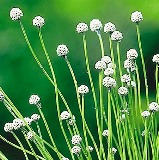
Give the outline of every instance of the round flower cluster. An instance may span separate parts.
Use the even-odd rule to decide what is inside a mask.
[[[39,28],[41,28],[45,23],[45,22],[44,18],[40,16],[36,16],[33,20],[33,25]]]
[[[112,76],[114,73],[114,69],[110,68],[106,68],[104,72],[104,75],[108,76]]]
[[[111,35],[111,40],[119,42],[123,39],[123,37],[122,33],[118,31],[114,31]]]
[[[68,53],[69,51],[66,45],[62,44],[58,46],[56,50],[58,56],[64,56],[65,57]]]
[[[105,77],[103,80],[103,85],[108,88],[110,89],[111,88],[116,87],[116,82],[114,78],[110,77]]]
[[[70,113],[67,111],[63,111],[60,115],[61,120],[66,120],[70,118]]]
[[[23,122],[23,126],[27,126],[26,125],[27,122],[27,125],[31,125],[32,121],[33,120],[28,117],[25,117]]]
[[[78,93],[82,94],[83,95],[89,92],[89,88],[85,85],[82,85],[78,87]]]
[[[143,20],[143,17],[141,12],[137,11],[136,11],[132,13],[131,16],[131,21],[137,23],[138,23]]]
[[[33,140],[34,136],[35,136],[35,132],[31,131],[30,130],[27,134],[27,139],[29,140]]]
[[[135,65],[135,64],[132,60],[128,59],[127,58],[124,62],[124,68],[127,69],[128,72],[132,72],[136,70]]]
[[[40,119],[40,115],[38,114],[33,114],[32,113],[31,120],[35,122],[39,120]]]
[[[131,81],[130,75],[126,74],[124,74],[123,76],[122,74],[121,81],[122,82],[126,82],[127,83]]]
[[[97,61],[95,65],[95,69],[101,70],[106,68],[106,63],[103,61]]]
[[[103,56],[101,59],[101,61],[103,61],[107,64],[111,63],[112,62],[111,57],[107,56]]]
[[[134,88],[136,87],[136,82],[134,81],[129,81],[128,83],[127,81],[127,86],[130,87],[130,86]]]
[[[13,131],[14,128],[13,123],[6,123],[4,126],[4,130],[5,132],[9,132]]]
[[[77,146],[74,146],[71,150],[72,153],[78,155],[79,155],[81,151],[81,147]]]
[[[11,19],[15,21],[16,20],[20,20],[20,19],[23,15],[22,11],[18,8],[12,8],[10,12],[10,15]]]
[[[128,89],[125,87],[120,87],[118,90],[118,94],[124,96],[128,94]]]
[[[95,32],[99,32],[102,28],[103,27],[101,21],[98,19],[93,19],[90,23],[90,27],[91,31]]]
[[[41,98],[37,95],[33,95],[35,94],[31,95],[31,97],[29,99],[29,104],[34,105],[39,105],[40,99]]]
[[[82,141],[82,137],[81,139],[80,135],[75,135],[71,138],[73,139],[71,140],[73,145],[81,144],[79,143]]]
[[[13,126],[14,130],[17,130],[23,127],[24,125],[24,124],[23,120],[22,120],[18,118],[17,118],[13,120]]]
[[[104,130],[102,133],[102,134],[104,137],[108,137],[109,135],[109,131],[108,130]]]
[[[116,67],[116,65],[112,63],[110,63],[107,65],[108,67],[109,68],[115,69]]]
[[[157,55],[154,55],[152,60],[154,63],[159,64],[159,54],[155,54]]]
[[[79,33],[83,33],[87,31],[88,31],[88,27],[86,23],[79,23],[76,27],[76,31]]]
[[[4,93],[3,95],[2,91],[0,91],[0,101],[3,101],[5,98]]]
[[[75,117],[76,116],[72,115],[72,118],[69,119],[68,124],[70,125],[74,125],[74,124],[76,121]]]
[[[104,32],[108,33],[108,32],[112,33],[113,32],[116,30],[116,27],[113,23],[109,22],[105,24],[104,28]]]
[[[138,54],[136,50],[134,49],[129,49],[127,52],[127,59],[134,60],[138,57]]]
[[[113,147],[112,149],[111,147],[110,153],[112,153],[114,155],[117,151],[117,149]]]
[[[150,112],[148,111],[143,111],[141,114],[142,117],[144,118],[148,118],[150,116]]]
[[[155,112],[159,111],[159,104],[155,102],[153,102],[149,104],[149,109],[151,112]]]
[[[92,152],[93,151],[93,147],[91,146],[90,146],[86,147],[86,149],[87,151]]]

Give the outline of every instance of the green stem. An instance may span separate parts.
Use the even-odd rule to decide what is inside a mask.
[[[121,79],[122,73],[121,61],[120,56],[120,42],[117,42],[117,51],[118,61],[119,73]]]
[[[148,156],[147,154],[148,148],[148,136],[147,123],[147,119],[146,119],[144,124],[145,126],[145,142],[144,146],[143,159],[146,160],[147,160]]]
[[[97,34],[99,39],[101,50],[101,54],[103,58],[104,56],[104,47],[102,38],[100,33]]]
[[[158,93],[159,95],[158,90],[158,64],[156,64],[155,79],[156,79],[156,103],[158,100]]]

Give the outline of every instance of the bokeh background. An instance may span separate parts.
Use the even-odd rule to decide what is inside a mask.
[[[85,22],[88,24],[92,19],[97,18],[101,20],[103,24],[110,21],[116,24],[118,30],[122,31],[124,38],[121,44],[121,56],[123,61],[126,57],[126,51],[131,48],[135,48],[138,50],[136,38],[135,25],[130,20],[130,16],[133,11],[138,10],[143,13],[144,19],[140,26],[143,45],[143,49],[148,73],[148,80],[150,91],[150,95],[153,99],[155,90],[154,71],[155,66],[152,62],[152,56],[159,52],[159,0],[154,0],[150,1],[146,0],[140,0],[136,1],[132,0],[80,0],[35,0],[0,0],[0,88],[1,86],[24,116],[31,116],[31,114],[37,112],[36,108],[29,105],[28,100],[31,94],[35,93],[40,95],[44,113],[47,119],[56,142],[62,151],[67,154],[65,143],[58,125],[54,95],[54,89],[38,67],[35,62],[25,42],[18,22],[12,22],[9,16],[9,12],[12,7],[20,7],[24,14],[22,21],[24,25],[31,43],[36,53],[47,70],[48,68],[44,54],[38,38],[38,34],[37,30],[32,24],[32,20],[35,16],[40,15],[45,18],[46,24],[42,29],[44,40],[54,66],[60,90],[62,91],[78,120],[78,112],[74,86],[69,72],[64,60],[56,55],[56,47],[60,44],[66,44],[70,51],[68,57],[73,67],[79,84],[87,84],[89,87],[89,82],[86,71],[83,52],[82,36],[76,33],[75,28],[79,22]],[[98,74],[94,67],[95,62],[100,59],[101,52],[100,51],[98,39],[95,33],[89,31],[87,34],[88,50],[93,77],[95,84],[97,84]],[[13,118],[6,110],[2,103],[0,105],[0,134],[4,135],[6,138],[16,143],[12,136],[8,133],[4,133],[3,127],[6,122],[11,122]],[[9,160],[23,160],[24,158],[22,152],[12,148],[0,140],[0,150],[5,153],[5,154]],[[94,109],[91,97],[89,94],[86,99],[86,116],[92,131],[96,132],[94,117]],[[105,53],[109,55],[108,38],[107,34],[102,33],[103,41],[104,41]],[[44,136],[46,140],[49,140],[46,135],[44,130]],[[61,104],[62,111],[65,109],[62,103]]]

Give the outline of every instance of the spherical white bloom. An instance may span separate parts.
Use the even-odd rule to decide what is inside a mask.
[[[38,105],[40,101],[40,97],[37,95],[33,95],[35,94],[31,95],[31,97],[29,99],[29,103],[32,105]]]
[[[76,121],[75,117],[76,116],[72,115],[72,119],[71,117],[68,122],[70,126],[71,125],[74,125]]]
[[[93,31],[98,32],[102,29],[102,24],[100,20],[98,19],[93,19],[90,23],[90,27],[91,31],[95,32]]]
[[[39,120],[40,119],[40,115],[38,114],[34,114],[31,116],[31,120],[35,122]]]
[[[63,45],[59,45],[56,50],[58,56],[66,56],[67,55],[69,51],[67,47],[68,46],[61,44]]]
[[[108,65],[108,69],[109,68],[115,69],[116,67],[116,65],[112,63],[109,63]]]
[[[143,20],[143,17],[141,12],[137,11],[136,11],[132,13],[131,16],[131,21],[137,23],[138,23]]]
[[[104,28],[104,32],[108,33],[109,32],[114,32],[116,29],[116,27],[113,23],[109,22],[105,24]]]
[[[127,86],[130,87],[130,86],[134,88],[136,87],[136,82],[132,81],[131,82],[127,82]]]
[[[138,57],[138,54],[136,50],[135,49],[131,49],[127,51],[127,59],[134,60]]]
[[[16,20],[20,20],[20,19],[23,15],[22,11],[18,8],[12,8],[10,12],[10,15],[11,19],[15,21]]]
[[[13,123],[6,123],[4,126],[4,130],[5,132],[9,132],[13,131],[14,128]]]
[[[87,31],[88,31],[88,25],[85,23],[79,23],[76,27],[76,31],[79,33],[83,33]]]
[[[82,85],[78,87],[78,93],[83,94],[85,94],[89,92],[89,88],[85,85]]]
[[[81,144],[79,143],[82,141],[82,137],[81,139],[80,135],[75,135],[71,138],[73,139],[71,140],[73,145]]]
[[[128,89],[125,87],[120,87],[118,90],[118,94],[120,95],[124,95],[123,96],[128,94]]]
[[[120,116],[120,121],[121,121],[125,120],[126,116],[127,115],[123,114]]]
[[[33,20],[33,25],[39,28],[41,28],[45,23],[45,22],[44,18],[40,16],[36,16]]]
[[[5,98],[4,93],[3,95],[2,91],[0,91],[0,101],[3,101]]]
[[[151,112],[155,112],[159,111],[159,104],[155,102],[153,102],[149,104],[149,109]]]
[[[102,133],[102,134],[104,137],[108,137],[109,135],[109,131],[108,130],[104,130]]]
[[[101,59],[101,61],[103,61],[107,64],[111,63],[112,62],[111,57],[107,56],[103,56]]]
[[[112,149],[111,147],[110,153],[112,153],[114,155],[117,151],[117,149],[113,147]]]
[[[15,130],[17,130],[21,128],[22,126],[23,128],[23,122],[24,124],[23,120],[22,120],[18,118],[17,118],[13,120],[13,126]]]
[[[104,75],[109,76],[113,75],[114,73],[114,69],[110,68],[106,68],[104,72]]]
[[[92,152],[93,151],[93,147],[91,146],[90,146],[86,147],[86,149],[87,151]]]
[[[103,61],[97,61],[95,65],[95,69],[101,70],[106,68],[106,63]]]
[[[32,121],[33,120],[28,117],[25,117],[24,120],[25,122],[23,122],[23,126],[26,126],[26,123],[29,125],[31,125]]]
[[[126,82],[127,83],[131,81],[131,79],[130,75],[126,74],[125,74],[121,76],[121,80],[122,82]]]
[[[143,111],[141,114],[142,117],[144,118],[148,118],[150,116],[150,112],[148,111]]]
[[[82,149],[78,146],[74,146],[71,150],[71,152],[74,154],[78,154],[76,155],[80,154],[81,150]]]
[[[118,31],[114,31],[111,35],[111,40],[120,42],[123,38],[123,37],[122,33]]]
[[[114,78],[110,77],[105,77],[103,80],[103,85],[108,88],[111,88],[116,87],[116,82]]]
[[[35,132],[31,131],[30,130],[27,134],[27,139],[29,140],[33,140],[34,136],[35,136]]]
[[[70,160],[68,158],[64,157],[63,156],[62,160]]]
[[[126,69],[130,69],[134,66],[134,62],[132,60],[128,59],[127,58],[124,62],[124,68]]]
[[[152,61],[155,63],[159,64],[159,54],[155,54],[157,55],[154,55]]]
[[[70,113],[67,111],[63,111],[60,115],[61,120],[66,120],[70,118]]]

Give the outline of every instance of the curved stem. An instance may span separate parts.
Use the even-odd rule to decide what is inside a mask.
[[[121,61],[120,56],[120,42],[117,42],[117,51],[118,61],[119,73],[121,79],[122,73]]]

